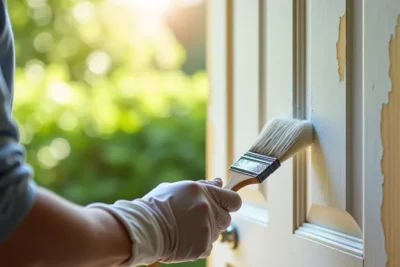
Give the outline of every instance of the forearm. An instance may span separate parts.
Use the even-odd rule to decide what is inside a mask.
[[[123,226],[109,213],[100,209],[82,207],[69,202],[44,189],[39,188],[35,202],[30,212],[22,223],[8,238],[4,244],[0,244],[0,256],[2,264],[6,266],[72,266],[99,267],[120,266],[131,257],[132,245],[130,239]]]

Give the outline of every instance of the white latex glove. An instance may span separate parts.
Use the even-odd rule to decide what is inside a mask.
[[[222,182],[219,178],[212,181],[186,181],[171,183],[163,183],[154,189],[142,198],[131,201],[121,200],[109,205],[98,203],[90,205],[89,207],[99,207],[107,210],[119,218],[129,232],[133,245],[132,259],[126,266],[148,265],[157,262],[177,262],[192,261],[210,256],[213,242],[218,239],[219,233],[225,230],[231,223],[231,218],[229,212],[236,212],[241,206],[241,199],[238,194],[230,190],[222,189]]]

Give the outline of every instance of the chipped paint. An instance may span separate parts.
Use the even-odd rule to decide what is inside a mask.
[[[339,24],[338,42],[336,44],[336,50],[338,65],[338,70],[339,78],[340,82],[345,80],[346,59],[346,15],[342,15],[344,16],[340,17]]]
[[[396,267],[400,266],[400,234],[400,213],[398,207],[400,200],[400,169],[398,163],[400,156],[400,123],[398,115],[400,112],[400,15],[398,17],[395,36],[392,36],[389,43],[389,49],[390,67],[389,74],[392,86],[391,90],[389,93],[389,99],[388,103],[383,105],[381,113],[381,132],[383,148],[383,155],[381,165],[384,176],[382,214],[382,220],[385,237],[385,245],[388,258],[386,267]]]

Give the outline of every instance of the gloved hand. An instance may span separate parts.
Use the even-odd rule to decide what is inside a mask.
[[[98,203],[92,204],[88,207],[99,207],[107,210],[113,214],[124,224],[130,235],[133,245],[132,259],[126,266],[134,266],[151,264],[155,262],[177,262],[192,261],[209,256],[211,252],[213,243],[218,239],[219,233],[225,230],[230,225],[231,219],[229,212],[236,212],[241,206],[241,197],[235,192],[221,188],[222,182],[219,178],[212,181],[184,181],[172,183],[163,183],[154,189],[142,198],[131,201],[120,200],[111,205]]]

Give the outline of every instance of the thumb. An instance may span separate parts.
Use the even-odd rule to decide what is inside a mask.
[[[234,212],[240,209],[242,204],[242,200],[239,194],[231,190],[225,189],[219,187],[209,186],[207,189],[209,193],[217,204],[224,209],[229,212]]]

